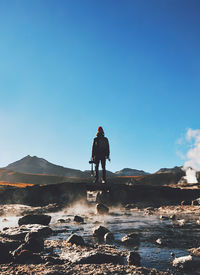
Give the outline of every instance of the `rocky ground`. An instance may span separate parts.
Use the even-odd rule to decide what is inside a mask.
[[[200,249],[198,240],[191,241],[193,237],[186,239],[182,247],[187,248],[188,256],[183,259],[174,257],[174,262],[172,259],[173,270],[164,272],[151,268],[147,268],[143,267],[140,260],[140,256],[136,248],[140,241],[138,235],[134,233],[128,234],[119,241],[125,245],[122,249],[112,241],[112,232],[97,223],[96,228],[91,235],[98,240],[102,239],[104,242],[90,242],[81,237],[78,232],[71,232],[70,237],[65,239],[57,237],[59,233],[69,233],[69,227],[67,226],[55,229],[50,227],[51,214],[58,211],[62,208],[56,204],[52,204],[42,207],[33,207],[22,205],[0,205],[1,225],[2,229],[0,233],[0,274],[46,274],[50,275],[73,274],[92,274],[96,275],[111,274],[200,274],[198,267],[200,266]],[[158,216],[163,223],[163,227],[158,229],[165,230],[160,239],[155,239],[151,240],[161,247],[168,246],[174,247],[175,243],[174,236],[183,228],[193,229],[198,230],[200,207],[197,200],[191,204],[185,201],[180,205],[173,206],[149,207],[142,203],[134,204],[130,204],[123,207],[126,215],[140,212],[144,215],[151,216],[153,215]],[[19,216],[17,219],[18,225],[14,227],[12,226],[3,226],[7,219],[6,215],[15,217]],[[98,215],[108,215],[109,209],[101,205],[97,207]],[[73,218],[77,224],[84,225],[84,220],[79,216]],[[67,220],[59,219],[60,224],[66,224]],[[173,229],[173,243],[170,242],[172,227]],[[126,245],[132,245],[132,250],[126,248]],[[172,225],[164,224],[168,219]],[[49,238],[49,236],[55,236],[55,238]]]

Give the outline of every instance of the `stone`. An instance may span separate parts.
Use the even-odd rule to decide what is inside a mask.
[[[124,260],[122,256],[109,254],[105,253],[95,252],[86,252],[77,259],[74,263],[77,264],[104,264],[108,263],[117,264],[121,264],[121,266],[124,262]]]
[[[47,225],[49,224],[51,220],[51,216],[47,215],[37,215],[32,214],[24,216],[18,220],[19,227],[20,225],[31,224],[36,224]]]
[[[98,214],[103,215],[110,213],[109,212],[109,208],[103,204],[101,203],[100,203],[96,205],[96,209]]]
[[[199,201],[197,200],[193,200],[192,202],[192,206],[198,206],[199,205]]]
[[[14,262],[20,264],[38,264],[42,263],[42,259],[39,255],[35,254],[32,252],[28,250],[21,250],[19,251],[14,256]]]
[[[110,232],[108,229],[102,226],[97,226],[99,227],[94,228],[93,232],[93,236],[99,238],[104,238],[104,235],[109,232]]]
[[[123,245],[132,246],[138,246],[140,242],[140,240],[139,235],[135,233],[130,233],[132,234],[129,234],[125,236],[121,239],[121,241]]]
[[[181,220],[177,220],[177,224],[181,227],[183,227],[185,224],[185,219],[179,219]]]
[[[12,259],[12,257],[10,253],[9,252],[8,248],[5,243],[0,242],[0,262],[1,264],[10,262]]]
[[[128,256],[127,259],[129,265],[131,265],[140,266],[141,264],[141,257],[139,253],[134,251],[131,251]]]
[[[189,268],[190,270],[193,259],[191,255],[189,255],[187,256],[179,257],[174,259],[172,265],[177,268],[180,269],[185,269]]]
[[[105,243],[107,243],[108,244],[113,242],[114,240],[114,235],[110,232],[109,232],[104,235],[104,239]]]
[[[85,220],[81,217],[76,215],[74,218],[74,221],[78,223],[83,223],[84,221]]]
[[[176,216],[177,215],[174,214],[170,215],[170,219],[173,220],[177,219],[176,218]]]
[[[23,225],[19,227],[12,227],[7,229],[2,232],[1,236],[2,236],[9,239],[18,240],[24,240],[25,237],[27,233],[32,232],[37,232],[38,236],[42,237],[46,237],[52,234],[52,232],[53,232],[51,228],[47,226],[36,224],[31,224],[27,225]]]
[[[85,243],[82,237],[78,235],[74,234],[72,234],[72,236],[71,234],[67,240],[67,243],[71,243],[73,246],[73,244],[83,246],[85,245]]]

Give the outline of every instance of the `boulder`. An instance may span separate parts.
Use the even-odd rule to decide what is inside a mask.
[[[37,232],[38,236],[43,237],[45,237],[51,235],[53,231],[52,230],[50,227],[42,225],[36,224],[31,224],[27,225],[23,225],[19,227],[12,227],[7,229],[2,232],[1,236],[2,236],[9,239],[16,240],[24,240],[25,237],[27,233],[32,232]]]
[[[94,228],[93,232],[93,236],[99,238],[104,238],[104,235],[109,232],[110,232],[108,229],[102,226],[97,226],[99,227]]]
[[[105,243],[107,243],[108,244],[113,242],[114,240],[114,235],[110,232],[109,232],[104,235],[104,239]]]
[[[128,256],[127,259],[129,265],[131,265],[140,266],[141,264],[141,257],[139,253],[134,251],[131,251]]]
[[[77,214],[74,218],[74,221],[78,223],[83,223],[84,221],[84,220],[81,216],[77,216]]]
[[[14,262],[20,264],[38,264],[42,263],[42,259],[39,255],[35,254],[32,252],[28,250],[21,250],[17,252],[14,256]]]
[[[4,246],[9,250],[7,251],[12,251],[16,249],[21,243],[21,241],[19,240],[13,240],[6,238],[1,238],[0,242],[4,244]]]
[[[140,241],[139,235],[135,233],[130,233],[132,234],[129,234],[125,236],[121,239],[122,244],[124,245],[131,246],[135,246],[139,245]]]
[[[46,215],[37,215],[32,214],[24,216],[18,220],[18,222],[19,226],[27,224],[35,224],[48,225],[50,223],[51,217],[52,216]]]
[[[0,242],[0,264],[7,263],[11,261],[12,259],[12,258],[11,254],[10,254],[8,249],[4,243]]]
[[[73,244],[83,246],[85,245],[85,243],[82,237],[78,235],[74,234],[72,234],[72,236],[71,234],[67,240],[67,243],[71,243],[73,246]]]
[[[101,203],[100,203],[96,205],[96,209],[98,214],[103,215],[108,214],[109,210],[109,208],[103,204]]]
[[[117,264],[124,264],[124,260],[122,256],[109,254],[105,253],[95,252],[87,252],[83,254],[76,260],[75,264],[104,264],[108,263]]]

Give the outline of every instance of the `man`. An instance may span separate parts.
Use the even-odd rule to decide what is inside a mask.
[[[102,183],[105,183],[106,181],[106,171],[105,167],[106,163],[106,159],[108,159],[110,162],[110,156],[109,143],[107,138],[105,137],[104,136],[104,132],[102,127],[100,126],[97,131],[96,138],[94,138],[92,149],[92,160],[94,161],[95,165],[95,183],[97,183],[99,178],[99,164],[101,161],[102,171]]]

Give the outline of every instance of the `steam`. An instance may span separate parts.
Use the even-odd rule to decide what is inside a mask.
[[[186,179],[188,183],[198,183],[196,175],[196,172],[200,170],[200,130],[198,129],[194,130],[189,128],[186,134],[186,140],[189,144],[190,142],[190,148],[186,156],[187,156],[187,160],[184,164],[183,169],[186,173],[185,179]]]

